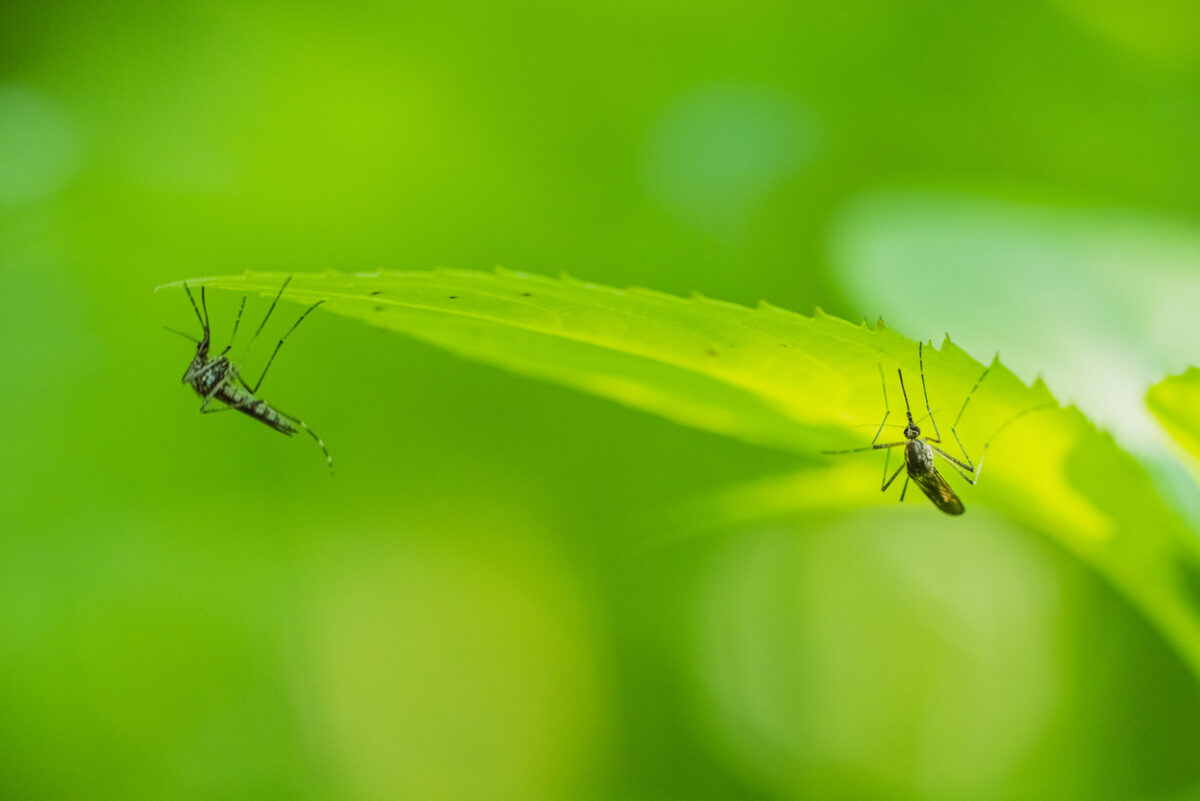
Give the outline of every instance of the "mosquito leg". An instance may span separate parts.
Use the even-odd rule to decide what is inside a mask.
[[[972,472],[976,472],[976,467],[969,463],[965,463],[952,456],[938,447],[931,445],[931,449],[938,455],[962,470],[966,470]]]
[[[222,351],[221,355],[223,356],[229,352],[233,345],[246,303],[246,297],[243,296],[231,335],[230,341],[226,348]]]
[[[820,451],[825,455],[842,455],[898,447],[906,445],[906,441],[900,442],[885,443],[844,450],[832,450]]]
[[[952,428],[957,426],[961,419],[967,407],[975,392],[986,378],[990,372],[990,365],[982,373],[964,400],[964,403],[954,421]]]
[[[964,458],[967,463],[967,468],[974,471],[978,468],[974,465],[960,439],[955,428],[951,428],[952,433]],[[982,453],[981,458],[980,465],[982,462]]]
[[[909,484],[910,477],[906,474],[906,479],[903,485],[899,500],[902,504],[906,493],[907,487]]]
[[[978,466],[974,470],[975,479],[978,481],[986,454],[991,445],[1008,426],[1020,419],[1033,413],[1057,407],[1057,402],[1049,401],[1020,411],[1013,415],[1002,423],[983,446]]]
[[[896,479],[900,473],[905,469],[905,465],[902,464],[891,476],[891,477],[884,482],[881,487],[881,491],[887,492],[886,491]],[[907,477],[906,479],[906,486],[907,484]]]
[[[919,368],[921,379],[924,398],[926,405],[928,418],[935,431],[935,438],[925,437],[927,441],[940,443],[941,439],[939,431],[930,406],[925,378],[923,368],[923,342],[921,342],[918,349],[919,359]]]
[[[276,407],[275,411],[285,418],[297,425],[310,435],[321,449],[327,461],[331,476],[333,475],[333,460],[323,440],[302,420],[279,410]]]
[[[886,388],[886,383],[881,364],[878,365],[881,381],[881,385],[885,406],[885,414],[882,419],[878,430],[871,444],[873,449],[877,445],[878,441],[890,413],[890,408],[887,397]]]
[[[931,446],[932,450],[939,456],[949,462],[956,471],[971,485],[975,485],[978,480],[978,470],[982,465],[982,456],[978,467],[971,467],[951,456],[937,447]]]
[[[890,406],[887,395],[886,388],[886,381],[881,362],[877,364],[878,370],[880,374],[881,383],[881,387],[885,405],[885,410],[890,411]]]
[[[968,393],[960,410],[951,428],[951,431],[961,452],[969,467],[973,472],[977,472],[975,467],[957,432],[956,428],[960,421],[969,403],[976,391],[986,378],[990,372],[990,365],[982,373],[972,388]]]
[[[265,326],[276,306],[283,292],[291,280],[291,276],[288,276],[283,283],[258,328],[252,338],[250,345],[252,347],[258,336]]]
[[[204,397],[200,408],[201,414],[208,414],[245,408],[254,402],[254,397],[245,398],[241,403],[231,405],[227,403],[219,408],[212,409],[208,408],[209,404],[216,400],[216,393]]]
[[[323,299],[316,302],[302,313],[300,317],[277,343],[260,377],[251,392],[256,393],[261,385],[275,357],[287,338],[312,311],[324,302]]]
[[[881,384],[885,405],[885,414],[882,419],[876,434],[873,439],[871,445],[859,448],[843,450],[825,450],[820,453],[827,455],[839,455],[895,447],[905,444],[904,442],[878,444],[878,440],[886,424],[890,411],[886,390],[886,382],[881,364],[878,366],[881,380]]]

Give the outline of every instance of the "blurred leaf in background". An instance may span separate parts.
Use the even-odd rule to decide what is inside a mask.
[[[897,508],[793,515],[647,548],[644,512],[794,470],[796,457],[691,430],[588,396],[518,378],[318,311],[272,365],[264,395],[315,425],[339,462],[332,482],[310,449],[239,415],[202,416],[180,378],[193,347],[160,329],[193,321],[179,294],[149,291],[184,276],[496,266],[752,303],[886,320],[917,339],[950,334],[983,362],[996,351],[1112,427],[1162,484],[1152,501],[1194,515],[1195,483],[1155,449],[1156,430],[1135,402],[1156,379],[1195,364],[1196,223],[1200,217],[1200,42],[1188,4],[885,1],[839,7],[815,3],[182,3],[7,2],[0,11],[0,407],[6,426],[0,472],[0,793],[5,799],[462,798],[1178,799],[1196,796],[1200,705],[1195,680],[1152,627],[1082,563],[1014,520],[979,512],[954,522]],[[214,328],[227,333],[239,299],[210,297]],[[1099,489],[1119,476],[1084,462],[1076,468]]]

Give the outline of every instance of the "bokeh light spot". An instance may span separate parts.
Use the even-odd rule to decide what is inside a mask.
[[[645,154],[645,182],[651,196],[685,222],[721,237],[738,234],[767,195],[813,159],[819,141],[817,121],[792,97],[777,91],[753,86],[713,85],[686,92],[667,107],[649,133]]]
[[[950,519],[872,512],[799,533],[788,527],[760,530],[733,538],[714,570],[697,607],[697,667],[700,672],[700,703],[719,757],[773,797],[844,799],[879,798],[970,799],[991,797],[988,789],[1011,782],[1039,741],[1061,700],[1054,656],[1056,589],[1050,568],[1032,544],[976,511],[970,539]]]
[[[445,543],[410,543],[378,553],[352,554],[338,561],[341,573],[321,605],[316,624],[318,726],[327,736],[357,797],[368,799],[416,798],[432,800],[557,798],[591,772],[604,707],[594,645],[585,634],[579,599],[549,571],[541,572],[529,560],[509,562],[504,555],[489,559]]]
[[[75,173],[79,161],[78,138],[71,119],[65,109],[45,93],[27,86],[13,85],[0,85],[0,207],[24,205],[49,198],[61,191]]]

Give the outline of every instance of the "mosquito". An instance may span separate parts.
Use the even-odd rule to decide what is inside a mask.
[[[286,413],[256,396],[270,367],[284,342],[306,317],[325,301],[321,300],[308,307],[278,342],[257,382],[251,387],[240,374],[240,369],[225,356],[232,348],[246,303],[246,297],[242,298],[229,343],[218,356],[210,356],[210,328],[204,286],[200,288],[201,304],[197,305],[188,285],[184,282],[184,288],[202,329],[202,338],[198,340],[182,331],[167,329],[196,342],[196,352],[181,380],[202,397],[200,412],[204,414],[230,410],[237,410],[288,436],[302,429],[313,438],[324,454],[332,476],[334,463],[324,441],[302,420]],[[284,282],[251,340],[251,348],[267,323],[291,277]],[[225,404],[219,408],[209,408],[214,401]]]
[[[1038,410],[1051,407],[1053,403],[1041,404],[1019,412],[1002,424],[983,447],[977,465],[972,461],[961,441],[956,429],[971,399],[990,371],[990,367],[986,368],[967,395],[950,430],[962,454],[962,460],[941,449],[942,439],[930,406],[923,368],[923,343],[918,343],[918,352],[920,374],[927,415],[921,420],[928,419],[935,436],[922,435],[921,430],[914,419],[904,383],[902,370],[897,370],[906,408],[907,423],[903,431],[904,441],[879,443],[890,412],[882,366],[880,372],[886,413],[870,446],[846,450],[821,451],[825,454],[845,454],[884,449],[885,457],[881,491],[886,491],[894,482],[902,471],[907,471],[899,499],[903,502],[910,480],[915,483],[938,509],[950,515],[962,515],[965,510],[961,500],[935,467],[935,455],[944,460],[965,480],[973,486],[977,484],[988,448],[1000,433],[1019,418]],[[903,447],[903,464],[888,477],[891,448]]]

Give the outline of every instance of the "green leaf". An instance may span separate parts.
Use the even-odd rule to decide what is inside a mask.
[[[427,341],[461,355],[608,398],[687,425],[796,454],[805,471],[717,497],[704,511],[710,524],[734,523],[757,516],[895,502],[898,487],[879,493],[883,455],[874,452],[826,457],[820,451],[868,446],[884,417],[883,374],[893,423],[904,418],[897,370],[902,368],[915,418],[925,417],[917,344],[884,326],[855,325],[819,312],[809,318],[765,304],[754,309],[699,297],[684,299],[644,289],[617,289],[571,280],[507,272],[438,271],[295,275],[283,298],[305,304],[324,298],[324,310]],[[1044,385],[1027,386],[995,361],[957,426],[966,450],[976,461],[996,431],[979,487],[969,487],[951,471],[944,471],[969,510],[989,507],[1055,539],[1105,576],[1154,622],[1200,676],[1200,558],[1193,534],[1159,496],[1143,468],[1074,408],[1059,408]],[[946,339],[941,348],[924,347],[924,372],[931,407],[947,451],[959,455],[949,427],[985,368]],[[280,273],[194,279],[194,285],[273,296],[286,278]],[[905,507],[922,514],[939,514],[912,486]],[[899,427],[884,429],[880,442],[902,440]]]
[[[1168,377],[1150,389],[1147,395],[1147,404],[1163,426],[1180,445],[1195,457],[1200,458],[1200,369],[1192,367],[1180,375]]]

